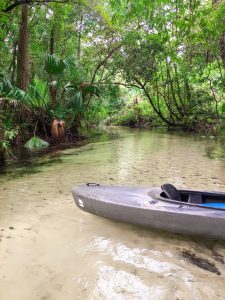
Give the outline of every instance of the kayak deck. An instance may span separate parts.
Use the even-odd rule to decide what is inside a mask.
[[[225,209],[220,207],[207,207],[211,202],[218,206],[218,200],[222,204],[222,200],[225,199],[225,193],[220,193],[180,190],[181,197],[181,201],[165,198],[161,188],[148,188],[120,186],[102,186],[80,186],[73,188],[72,192],[75,202],[79,208],[87,212],[115,220],[173,232],[191,234],[196,234],[216,238],[221,238],[225,239]],[[200,194],[202,199],[202,203],[195,204],[190,202],[190,194]]]

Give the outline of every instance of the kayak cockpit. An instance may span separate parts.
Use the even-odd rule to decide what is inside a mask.
[[[161,191],[159,195],[158,199],[161,200],[178,203],[190,205],[197,205],[202,207],[218,209],[222,209],[225,210],[225,193],[207,192],[198,191],[182,190],[178,190],[173,186],[170,184],[165,184],[161,186]]]

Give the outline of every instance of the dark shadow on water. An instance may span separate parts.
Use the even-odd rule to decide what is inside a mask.
[[[77,152],[69,153],[64,153],[61,151],[68,149],[74,149],[79,148],[90,143],[104,142],[119,138],[120,136],[106,132],[102,132],[100,131],[87,138],[79,139],[74,141],[70,143],[63,143],[59,145],[50,145],[49,147],[41,149],[29,150],[22,146],[12,149],[12,152],[15,157],[14,159],[10,159],[2,164],[0,166],[0,181],[5,179],[10,180],[18,178],[27,175],[42,172],[44,166],[46,167],[61,163],[63,162],[62,158],[71,156],[78,155],[81,150]],[[89,147],[88,151],[94,150],[94,147]]]
[[[22,176],[41,172],[43,166],[52,166],[53,164],[57,164],[63,161],[59,158],[62,154],[61,151],[67,149],[73,148],[77,148],[87,144],[89,141],[89,139],[85,139],[72,143],[66,143],[58,145],[51,145],[50,147],[41,149],[30,150],[23,147],[20,147],[13,149],[13,155],[16,157],[7,161],[2,165],[0,167],[0,181],[2,177],[3,178],[10,179],[15,179]]]
[[[0,168],[0,181],[2,177],[3,178],[10,179],[15,179],[21,177],[25,175],[33,174],[41,172],[43,166],[50,166],[57,163],[59,163],[62,161],[58,158],[49,158],[48,161],[43,162],[38,160],[38,158],[31,158],[33,159],[27,158],[22,160],[16,161]]]

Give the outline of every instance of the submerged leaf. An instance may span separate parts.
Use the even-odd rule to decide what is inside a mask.
[[[49,143],[35,136],[33,137],[23,146],[29,149],[41,148],[48,147],[49,145]]]

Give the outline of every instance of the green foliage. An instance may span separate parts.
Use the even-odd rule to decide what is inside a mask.
[[[92,102],[84,114],[84,119],[87,126],[88,127],[92,125],[96,125],[101,124],[101,122],[107,118],[109,114],[108,108],[107,107],[102,105],[102,103],[101,99],[97,99],[96,101]]]
[[[17,135],[18,134],[18,130],[14,128],[11,128],[6,125],[6,122],[2,123],[1,121],[0,126],[0,161],[5,159],[9,157],[11,154],[10,150],[11,144],[14,139]],[[5,120],[5,117],[0,114],[0,118],[2,122],[3,121]]]
[[[86,125],[97,125],[103,123],[111,122],[110,119],[111,117],[124,107],[125,100],[121,98],[121,92],[118,86],[113,85],[109,82],[107,85],[101,86],[101,90],[100,88],[96,94],[100,96],[94,100],[96,101],[91,101],[87,109],[84,113],[84,117]],[[127,93],[127,91],[124,92]]]
[[[177,1],[128,1],[110,1],[115,18],[128,34],[122,50],[116,54],[115,64],[122,74],[122,78],[132,85],[138,86],[144,93],[158,117],[170,126],[183,126],[191,128],[197,125],[198,119],[206,123],[210,120],[219,120],[224,96],[224,83],[225,49],[220,44],[221,35],[225,33],[224,12],[224,3],[219,1],[212,7],[212,2],[203,3],[197,2],[193,6],[191,2]],[[138,29],[134,31],[135,25]]]
[[[138,100],[138,104],[135,100],[133,101],[129,101],[125,107],[120,111],[111,116],[111,123],[115,124],[116,125],[122,125],[134,127],[144,127],[161,125],[161,123],[159,119],[154,113],[149,103],[146,99],[139,101]]]
[[[225,102],[224,102],[221,107],[221,112],[224,113],[225,113]]]

